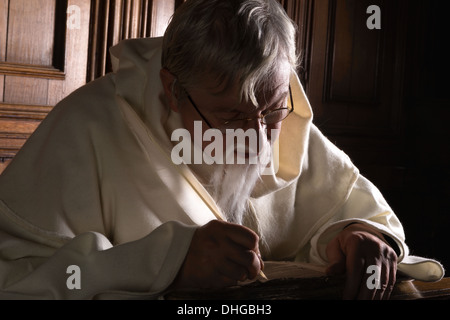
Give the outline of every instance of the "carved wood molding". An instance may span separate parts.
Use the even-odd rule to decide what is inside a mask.
[[[52,109],[54,107],[47,106],[19,105],[15,104],[0,104],[0,141],[2,142],[0,148],[0,163],[4,162],[8,159],[12,159],[21,148],[31,135]],[[4,168],[4,166],[0,166],[0,173]]]
[[[325,74],[323,86],[323,102],[351,104],[355,104],[368,107],[375,107],[379,104],[380,88],[378,79],[384,66],[384,59],[383,55],[385,51],[385,37],[381,35],[385,28],[380,32],[367,30],[365,24],[358,27],[351,25],[346,25],[348,19],[351,23],[361,20],[354,17],[348,18],[344,20],[339,19],[337,9],[338,4],[336,0],[329,0],[328,29],[326,47],[326,51]],[[366,41],[364,49],[371,48],[373,52],[365,52],[366,57],[370,57],[370,61],[366,61],[366,65],[375,66],[373,71],[365,73],[365,79],[372,77],[373,83],[365,96],[359,96],[353,95],[350,91],[345,94],[336,94],[335,89],[336,82],[333,78],[333,74],[337,65],[342,64],[342,56],[339,56],[339,51],[348,49],[343,46],[351,44],[353,50],[357,47],[362,45],[362,40],[370,37],[370,43]],[[343,43],[336,39],[338,34],[344,34],[346,28],[350,29],[353,33],[351,37],[347,36],[345,40],[349,43]],[[365,18],[363,10],[360,10],[365,8],[362,4],[358,15]],[[347,65],[348,72],[356,67],[352,65]],[[361,37],[362,31],[366,29],[366,33]],[[353,8],[353,14],[355,14],[357,8]],[[359,33],[359,39],[354,33]],[[362,69],[360,64],[357,69]],[[386,14],[391,11],[386,10]]]
[[[53,108],[52,106],[40,106],[26,105],[8,104],[4,104],[0,103],[0,119],[28,120],[41,121],[45,119],[48,114]]]
[[[122,40],[133,38],[139,38],[159,36],[167,21],[166,17],[171,16],[177,6],[181,4],[184,0],[92,0],[91,5],[90,44],[88,62],[87,83],[111,71],[111,63],[108,50]]]
[[[63,80],[65,79],[65,75],[64,71],[48,66],[41,66],[25,64],[0,62],[0,74],[7,75],[29,77],[42,78],[46,79]]]
[[[51,45],[53,49],[50,63],[26,63],[29,61],[20,61],[14,60],[16,57],[13,52],[12,57],[9,60],[6,54],[7,49],[3,49],[2,56],[2,61],[0,61],[0,74],[5,75],[40,78],[46,79],[61,80],[65,79],[64,65],[65,59],[65,38],[66,13],[68,5],[68,0],[57,0],[54,5],[54,25],[59,27],[54,28],[53,35],[53,41]],[[8,32],[10,20],[10,8],[8,3],[6,8],[2,8],[5,15],[4,20],[2,25],[7,31],[3,33],[2,46],[8,47],[11,45],[6,41],[10,35],[7,34]],[[15,50],[26,51],[26,46],[22,48],[14,48]]]
[[[148,12],[148,1],[116,0],[92,0],[91,5],[90,47],[89,52],[87,82],[91,81],[107,73],[111,70],[110,62],[108,52],[110,47],[116,44],[121,40],[129,38],[132,36],[140,36],[146,32]]]
[[[279,1],[289,16],[298,28],[297,37],[297,50],[300,61],[299,60],[298,74],[301,81],[307,91],[308,85],[308,81],[309,69],[311,40],[312,38],[311,34],[313,17],[313,0],[279,0]]]

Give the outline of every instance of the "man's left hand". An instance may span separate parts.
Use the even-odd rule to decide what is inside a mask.
[[[389,298],[394,287],[396,279],[397,263],[397,256],[394,250],[384,241],[381,233],[366,225],[356,223],[347,227],[336,236],[328,245],[326,249],[327,256],[330,263],[326,273],[330,275],[346,274],[346,281],[342,299],[371,299],[380,300]],[[375,288],[370,288],[367,284],[367,279],[373,274],[367,272],[368,267],[372,265],[376,266],[379,271],[380,280],[379,289]]]

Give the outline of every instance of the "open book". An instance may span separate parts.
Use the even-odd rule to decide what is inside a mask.
[[[264,264],[264,274],[267,276],[267,280],[260,276],[259,276],[254,280],[244,281],[241,285],[257,281],[263,282],[278,279],[308,278],[314,278],[321,277],[325,276],[325,267],[305,263],[285,261],[266,261]]]
[[[345,279],[341,276],[335,277],[330,277],[325,274],[325,267],[304,263],[285,261],[265,261],[264,273],[267,277],[267,280],[260,276],[253,280],[248,280],[240,283],[236,286],[220,289],[210,289],[206,290],[194,289],[186,289],[170,292],[164,296],[167,299],[220,300],[224,299],[237,300],[241,299],[262,300],[281,300],[304,299],[341,299]]]

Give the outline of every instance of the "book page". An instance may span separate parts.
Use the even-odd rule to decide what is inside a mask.
[[[286,279],[313,278],[322,277],[326,276],[325,271],[325,267],[312,264],[298,262],[284,261],[265,261],[264,264],[264,273],[267,277],[267,280],[260,276],[253,280],[249,280],[239,283],[239,285],[244,285],[255,281],[264,282],[272,280],[282,279]]]
[[[343,281],[343,277],[327,277],[325,271],[325,267],[305,263],[286,261],[264,261],[264,273],[267,277],[267,280],[260,276],[255,279],[241,282],[234,286],[220,289],[183,289],[168,293],[164,299],[172,300],[221,299],[231,299],[235,300],[246,299],[262,300],[297,299],[314,299],[318,298],[339,299],[341,296]]]

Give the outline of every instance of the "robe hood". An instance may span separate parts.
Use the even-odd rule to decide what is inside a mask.
[[[116,93],[124,99],[129,105],[166,152],[170,152],[174,145],[170,140],[173,130],[183,127],[180,117],[164,104],[164,97],[163,88],[158,74],[161,68],[162,38],[147,38],[145,39],[134,39],[123,41],[110,50],[113,69],[116,76]],[[312,109],[297,75],[294,71],[291,76],[290,82],[294,104],[294,113],[284,120],[279,140],[275,143],[277,150],[276,160],[271,169],[273,174],[263,176],[263,183],[256,186],[253,196],[257,198],[284,187],[296,181],[301,174],[303,166],[308,166],[307,155],[309,137],[313,116]],[[335,158],[335,162],[342,162],[334,168],[340,168],[340,174],[345,175],[341,181],[333,181],[333,192],[337,198],[345,197],[352,184],[348,182],[353,181],[358,171],[346,155],[339,159]],[[327,184],[323,180],[322,185]],[[340,155],[344,154],[339,150]]]

